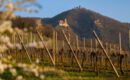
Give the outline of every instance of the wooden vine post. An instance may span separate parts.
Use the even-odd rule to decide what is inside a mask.
[[[93,31],[95,37],[99,43],[104,52],[106,57],[108,58],[109,62],[111,65],[117,77],[120,77],[117,71],[110,58],[108,55],[108,54],[103,45],[96,33],[97,32]]]
[[[121,40],[122,42],[121,37],[121,33],[119,31],[119,43],[120,47],[119,45],[120,53],[119,51],[120,56],[119,59],[120,71],[123,72],[122,69],[122,64],[123,62],[121,57],[122,51],[122,47]]]
[[[110,53],[111,55],[111,53],[112,49],[111,51],[112,47],[112,44],[110,42],[109,47]]]
[[[85,37],[83,38],[84,44],[84,50],[86,50],[86,44]]]
[[[54,60],[56,57],[57,52],[58,54],[58,50],[57,37],[57,32],[55,30],[55,51]],[[57,60],[58,62],[58,57]],[[56,60],[55,61],[56,63]]]
[[[22,31],[21,39],[24,44],[24,35]]]
[[[63,39],[62,46],[64,49],[65,44]]]
[[[91,48],[90,49],[90,53],[94,52],[93,51],[93,47],[92,44],[93,46],[93,41],[94,40],[90,39],[90,44]],[[93,66],[93,57],[91,56],[90,60],[91,58],[91,66]]]
[[[95,40],[95,46],[96,44],[95,48],[96,46],[96,50],[97,52],[97,48],[98,44],[96,38]]]
[[[114,53],[116,53],[116,44],[114,44]]]
[[[92,47],[93,43],[93,40],[91,38],[90,42],[91,40],[91,49],[90,49],[92,53],[93,49],[93,45]]]
[[[81,71],[83,70],[80,63],[79,62],[79,61],[76,56],[72,47],[71,46],[69,41],[63,29],[62,32],[68,45],[69,45],[69,49],[70,48],[75,59],[77,64],[78,64],[79,67]]]
[[[43,46],[44,46],[46,51],[47,51],[48,54],[50,59],[51,59],[52,64],[55,66],[55,63],[48,49],[43,41],[43,38],[41,37],[39,32],[37,30],[37,33],[39,37],[42,42]]]
[[[15,38],[16,34],[15,32],[13,36],[13,40],[14,46],[16,47],[16,36]],[[17,57],[17,53],[16,48],[15,49],[14,52],[15,53],[15,57]]]
[[[79,38],[77,34],[76,36],[76,54],[78,59],[79,57],[79,42],[78,38]],[[73,61],[73,56],[72,58],[72,63]],[[70,44],[71,44],[71,43],[70,42]]]
[[[55,38],[56,34],[55,36],[55,31],[53,31],[53,59],[55,64],[55,58],[56,46],[55,47],[56,43],[55,45],[56,40],[55,42],[56,38],[55,40],[56,36]]]
[[[106,50],[108,54],[108,43],[106,41]]]
[[[119,47],[120,51],[120,55],[122,53],[122,49],[121,45],[122,47],[121,40],[121,33],[119,31],[119,44],[120,46]]]
[[[129,50],[130,48],[130,29],[129,31]]]
[[[21,37],[18,33],[16,30],[16,32],[17,34],[21,44],[25,51],[28,58],[31,64],[32,62],[31,58],[26,48],[23,43],[23,41]]]
[[[33,41],[32,36],[32,32],[30,32],[30,38],[31,36],[30,40],[31,44]]]
[[[69,41],[71,44],[71,40],[70,37],[71,37],[70,33],[68,34],[69,36]]]
[[[77,50],[79,50],[79,46],[78,35],[76,37],[76,46]]]

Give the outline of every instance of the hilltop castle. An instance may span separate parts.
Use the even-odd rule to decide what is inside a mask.
[[[72,8],[75,9],[82,9],[82,5],[79,5],[79,6]]]
[[[82,9],[82,6],[80,5],[77,7],[75,8],[79,9]]]
[[[64,19],[66,20],[60,20],[59,22],[59,26],[68,27],[69,25],[66,18]]]

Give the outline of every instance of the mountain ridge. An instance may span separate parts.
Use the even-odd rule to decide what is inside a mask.
[[[100,37],[102,39],[109,42],[118,43],[118,33],[121,32],[122,34],[122,40],[123,38],[122,42],[123,44],[128,46],[128,31],[130,30],[130,26],[129,24],[121,23],[121,22],[106,16],[104,16],[100,14],[90,10],[84,8],[78,9],[80,8],[75,8],[70,10],[69,10],[59,14],[51,18],[49,18],[46,20],[43,19],[43,23],[44,22],[48,24],[52,24],[55,28],[58,24],[59,20],[65,20],[63,19],[67,18],[68,23],[74,32],[80,36],[82,39],[83,37],[90,38],[94,38],[92,31],[95,30]]]

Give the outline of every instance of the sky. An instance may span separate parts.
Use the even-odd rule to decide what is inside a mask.
[[[37,13],[31,13],[31,14],[23,12],[16,12],[15,14],[20,16],[27,17],[39,17],[43,18],[48,17],[54,17],[54,16],[63,12],[71,9],[76,7],[80,5],[82,5],[83,8],[89,9],[93,11],[97,12],[105,16],[107,16],[111,18],[115,19],[122,22],[130,22],[130,0],[36,0],[39,5],[43,7],[41,8],[39,8],[39,12]],[[34,8],[33,6],[32,8]]]

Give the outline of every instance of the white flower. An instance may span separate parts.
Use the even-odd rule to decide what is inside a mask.
[[[22,67],[22,63],[18,63],[18,67]]]
[[[19,63],[18,66],[18,67],[25,68],[27,67],[27,65],[23,63]]]
[[[36,72],[34,73],[37,78],[39,75],[39,74],[40,73]]]
[[[8,68],[12,68],[13,67],[10,63],[8,66]]]
[[[40,79],[44,79],[46,77],[44,75],[40,75]]]
[[[8,56],[8,59],[12,59],[12,56]]]
[[[36,47],[37,47],[37,43],[35,42],[31,43],[28,43],[26,46],[31,48]]]
[[[3,73],[4,71],[4,67],[2,63],[0,61],[0,73]]]
[[[43,43],[42,42],[38,42],[38,48],[43,48]]]
[[[23,80],[23,76],[19,75],[20,76],[17,76],[16,80]]]
[[[7,44],[8,48],[13,49],[14,49],[14,45],[9,42]]]
[[[7,50],[8,49],[6,45],[0,45],[0,52],[3,52]]]
[[[40,62],[40,60],[38,59],[36,59],[36,63],[39,64]]]
[[[1,42],[3,43],[7,43],[9,41],[9,37],[5,36],[1,36],[0,39]]]
[[[32,73],[34,73],[37,78],[39,75],[39,73],[37,69],[35,67],[33,70],[32,68]]]
[[[16,48],[21,49],[22,49],[22,46],[20,44],[16,44]]]
[[[32,72],[35,72],[33,73],[37,72],[37,69],[33,68],[35,69],[32,69]]]
[[[3,21],[1,25],[0,23],[0,33],[3,33],[5,31],[10,31],[12,23],[10,22],[12,21],[6,20],[8,21]],[[4,17],[5,17],[5,16],[4,15]],[[12,32],[11,31],[11,33],[12,33]]]
[[[7,64],[3,64],[3,66],[4,70],[8,68],[8,65]]]
[[[0,80],[4,80],[2,79],[0,78]]]
[[[8,8],[12,9],[13,8],[13,4],[12,3],[8,3],[10,4],[6,5],[6,8]]]
[[[11,67],[10,71],[14,77],[15,76],[17,75],[16,69],[12,68]]]

